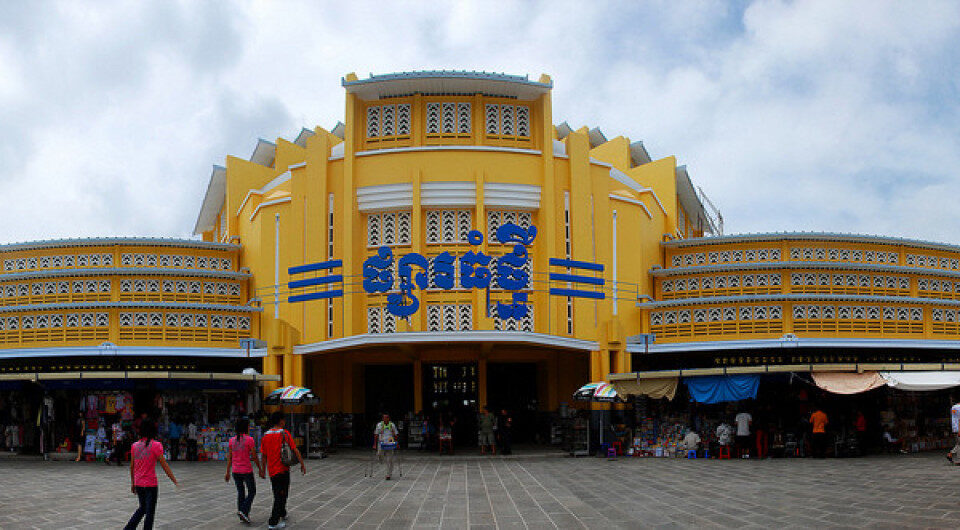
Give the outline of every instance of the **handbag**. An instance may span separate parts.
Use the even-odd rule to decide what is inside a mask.
[[[280,455],[281,459],[281,463],[285,466],[290,467],[297,463],[298,461],[290,445],[287,440],[288,435],[284,430]]]

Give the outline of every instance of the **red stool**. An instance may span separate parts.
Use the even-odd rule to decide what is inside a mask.
[[[731,454],[730,447],[721,445],[718,449],[717,459],[731,459]]]
[[[615,442],[612,442],[612,446],[615,450],[617,455],[619,456],[623,455],[621,442],[617,441],[613,441]]]

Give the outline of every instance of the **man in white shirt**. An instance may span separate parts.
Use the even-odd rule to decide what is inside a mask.
[[[382,456],[385,460],[387,465],[386,480],[390,480],[392,474],[397,443],[398,430],[394,423],[390,421],[390,414],[383,414],[382,421],[377,424],[374,434],[375,438],[375,446],[378,456]]]
[[[691,429],[687,433],[683,440],[683,443],[686,450],[690,451],[694,451],[698,450],[701,442],[701,438],[697,432]]]
[[[735,416],[736,432],[736,443],[739,453],[742,458],[749,458],[750,450],[750,440],[752,421],[753,419],[751,414],[745,411],[742,411]]]
[[[947,455],[947,459],[956,465],[960,465],[960,438],[960,403],[953,405],[950,410],[951,427],[955,437],[956,437],[955,445]],[[951,394],[951,402],[953,397]]]

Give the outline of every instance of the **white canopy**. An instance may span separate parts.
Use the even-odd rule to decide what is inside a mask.
[[[960,386],[960,372],[954,371],[913,371],[909,372],[881,372],[881,376],[887,380],[887,384],[892,387],[900,390],[911,391],[928,391],[939,390],[953,387]]]

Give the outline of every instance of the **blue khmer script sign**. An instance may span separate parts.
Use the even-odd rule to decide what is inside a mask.
[[[375,255],[366,259],[363,264],[363,289],[368,293],[387,293],[387,312],[404,319],[419,310],[420,300],[414,293],[415,288],[426,289],[429,285],[430,261],[419,253],[408,253],[397,259],[397,292],[392,292],[395,288],[393,269],[394,254],[389,246],[381,246]],[[537,234],[536,227],[523,228],[512,223],[506,223],[498,228],[495,235],[498,243],[514,245],[512,251],[500,257],[497,262],[496,273],[497,284],[504,290],[515,291],[526,288],[530,283],[530,276],[524,269],[530,258],[526,247],[532,244]],[[489,289],[492,278],[491,268],[492,256],[470,250],[460,258],[461,285],[465,288]],[[433,258],[433,283],[440,289],[453,289],[455,279],[454,256],[448,252],[444,252]],[[498,317],[519,319],[527,316],[527,292],[513,292],[511,303],[497,302],[496,309]],[[468,242],[472,247],[483,243],[483,234],[476,230],[468,232]]]
[[[375,254],[363,262],[363,290],[368,293],[387,293],[387,311],[394,316],[405,318],[415,314],[421,303],[413,291],[430,287],[431,279],[435,287],[448,290],[455,288],[455,255],[445,252],[433,258],[432,262],[419,253],[409,253],[397,258],[396,279],[393,272],[395,255],[389,246],[380,246]],[[531,288],[530,274],[525,270],[530,258],[527,248],[533,243],[537,235],[536,227],[523,228],[512,223],[506,223],[498,228],[495,235],[497,242],[514,245],[512,250],[496,259],[496,267],[491,266],[495,258],[472,249],[459,258],[460,286],[467,289],[487,289],[489,306],[489,291],[495,274],[497,288],[513,292],[510,303],[496,302],[496,315],[502,319],[521,319],[528,315],[528,292],[517,292]],[[549,258],[549,266],[561,270],[549,272],[549,295],[571,298],[605,299],[604,279],[598,275],[605,271],[602,264],[562,258]],[[343,265],[342,259],[332,260],[287,268],[290,275],[314,273],[318,276],[290,281],[286,286],[297,293],[288,297],[290,303],[340,298],[344,296],[344,275],[339,271]],[[476,230],[468,232],[468,243],[475,247],[483,243],[483,234]],[[594,276],[573,273],[585,270]]]

